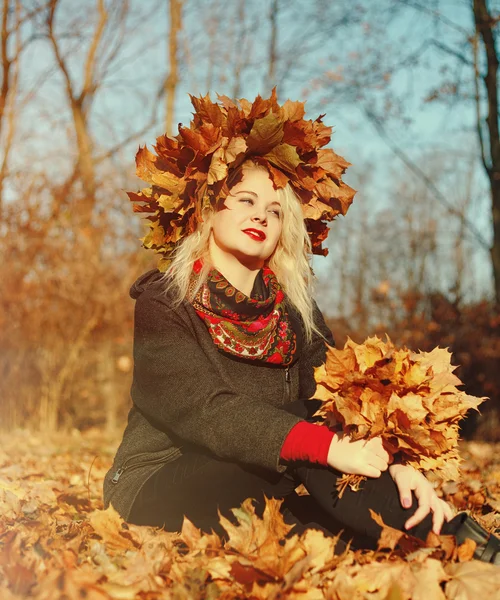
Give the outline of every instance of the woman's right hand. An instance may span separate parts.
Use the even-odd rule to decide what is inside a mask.
[[[343,473],[360,475],[375,478],[380,477],[382,471],[386,471],[392,459],[388,452],[384,449],[381,437],[375,437],[369,440],[363,440],[353,441],[349,436],[337,433],[335,433],[329,448],[327,462],[329,466]]]

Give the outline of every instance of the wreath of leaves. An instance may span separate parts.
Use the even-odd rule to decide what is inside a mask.
[[[127,192],[135,212],[148,213],[147,219],[151,221],[149,233],[141,239],[143,246],[154,250],[162,256],[159,266],[161,271],[167,268],[171,253],[184,236],[194,232],[205,208],[211,206],[216,209],[222,206],[229,193],[228,178],[233,186],[241,179],[241,172],[236,170],[248,159],[267,168],[275,189],[282,188],[289,183],[301,201],[304,215],[314,254],[326,255],[328,251],[321,246],[328,234],[327,222],[332,220],[339,214],[345,215],[356,191],[342,181],[342,175],[350,164],[331,149],[322,148],[330,141],[332,129],[322,123],[323,113],[313,121],[304,119],[305,102],[286,101],[282,106],[278,105],[275,86],[269,99],[262,99],[259,94],[253,103],[243,98],[235,101],[217,93],[218,103],[210,100],[209,94],[198,98],[189,94],[194,109],[193,118],[188,128],[179,123],[179,134],[173,138],[163,135],[157,138],[154,148],[156,156],[145,147],[140,147],[136,155],[136,174],[150,186],[138,192]]]

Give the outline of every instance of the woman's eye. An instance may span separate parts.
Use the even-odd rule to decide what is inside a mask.
[[[242,198],[241,197],[240,202],[248,202],[253,205],[254,202],[253,201],[251,198]]]

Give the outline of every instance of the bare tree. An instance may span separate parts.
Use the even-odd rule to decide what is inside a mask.
[[[98,57],[109,15],[108,11],[103,0],[97,0],[98,18],[90,45],[84,63],[83,81],[80,88],[72,76],[66,59],[61,48],[55,29],[56,12],[60,4],[60,0],[51,0],[47,20],[47,34],[55,55],[56,61],[65,83],[65,88],[73,119],[78,154],[77,163],[77,171],[80,175],[85,193],[81,205],[80,216],[84,224],[90,224],[91,215],[96,199],[96,180],[94,164],[92,135],[90,131],[89,114],[99,84],[96,72]],[[122,3],[125,8],[126,3]]]
[[[3,0],[1,28],[0,50],[1,56],[2,82],[0,96],[0,137],[2,141],[3,153],[0,169],[0,215],[3,207],[3,189],[8,167],[8,161],[14,136],[15,128],[16,114],[14,107],[18,89],[19,61],[21,50],[20,15],[20,2],[16,0],[13,4],[8,0]],[[12,35],[15,36],[13,55],[9,55],[9,42]],[[6,123],[6,132],[4,132],[4,123]]]
[[[389,0],[375,3],[370,2],[348,3],[334,3],[339,13],[341,7],[351,12],[351,17],[338,32],[336,42],[328,46],[320,68],[310,69],[311,87],[318,89],[318,93],[312,92],[310,107],[328,110],[330,103],[349,107],[351,112],[371,122],[382,139],[402,162],[420,177],[438,202],[447,208],[449,214],[461,218],[464,232],[474,238],[477,244],[487,252],[492,269],[496,302],[500,303],[500,257],[499,158],[500,154],[498,88],[498,57],[497,38],[500,25],[500,15],[487,0],[466,0],[456,5],[461,11],[461,21],[450,7],[445,15],[445,3],[416,0]],[[411,124],[412,115],[407,106],[415,107],[413,91],[402,91],[402,74],[410,83],[418,69],[424,69],[428,59],[435,76],[437,70],[434,62],[444,56],[446,60],[439,83],[435,86],[434,77],[426,101],[443,101],[473,108],[476,118],[475,129],[480,149],[480,158],[489,182],[491,201],[490,214],[493,232],[491,245],[487,235],[480,231],[470,214],[458,210],[436,186],[429,175],[423,171],[402,144],[401,126]],[[325,9],[323,0],[317,0],[318,16],[313,20],[319,33],[324,26],[335,32],[334,23],[341,22],[342,15]],[[467,23],[467,9],[472,19],[473,29]],[[391,124],[396,124],[394,137],[390,135]],[[349,55],[342,50],[349,46]],[[391,85],[396,79],[400,85]]]
[[[0,98],[0,146],[2,150],[0,169],[0,215],[2,215],[3,201],[3,191],[9,168],[9,160],[16,132],[16,123],[20,116],[20,107],[22,103],[19,93],[20,65],[22,54],[34,40],[36,36],[25,31],[32,22],[45,9],[45,5],[42,3],[34,8],[26,8],[20,0],[2,0],[0,32],[0,63],[1,75]]]
[[[2,175],[7,182],[10,198],[3,208],[0,232],[0,255],[7,257],[0,266],[4,289],[0,303],[1,393],[0,421],[5,428],[17,423],[55,429],[87,417],[78,414],[78,404],[85,397],[89,404],[102,397],[109,429],[113,428],[119,409],[127,399],[115,368],[118,338],[122,346],[127,340],[128,330],[122,331],[131,307],[126,299],[129,286],[144,259],[137,249],[137,234],[130,225],[120,223],[121,214],[129,211],[126,198],[118,199],[119,182],[132,181],[132,154],[128,165],[123,167],[110,161],[117,152],[156,122],[157,105],[153,107],[151,118],[139,131],[128,131],[112,146],[104,147],[96,134],[95,117],[98,95],[127,58],[128,33],[136,27],[141,6],[131,18],[126,2],[97,0],[94,15],[79,5],[59,0],[38,1],[31,12],[20,0],[3,0],[1,27],[2,35],[2,96],[1,111],[3,165],[7,164],[5,152],[10,146],[17,163],[15,170],[3,167]],[[32,116],[37,107],[53,127],[44,147],[51,159],[28,168],[29,156],[23,135],[13,136],[14,124],[23,125],[24,109]],[[31,39],[50,46],[54,59],[48,74],[43,65],[37,73],[23,71],[19,57]],[[50,91],[51,103],[45,107],[29,89],[40,83],[40,77]],[[69,119],[61,118],[60,98],[65,99],[69,108]],[[109,119],[109,130],[121,120],[113,115]],[[128,88],[128,99],[140,90]],[[164,73],[158,73],[158,83],[164,82]],[[23,95],[23,102],[19,101],[19,89]]]
[[[435,6],[415,0],[393,0],[392,5],[399,12],[409,16],[417,13],[427,18],[427,27],[432,23],[439,25],[438,29],[428,27],[421,41],[425,52],[434,47],[461,66],[455,70],[453,76],[446,74],[440,84],[428,94],[427,101],[442,100],[449,103],[474,104],[475,129],[480,150],[480,160],[488,179],[491,202],[490,212],[493,233],[491,245],[487,242],[484,235],[479,232],[465,211],[460,211],[450,203],[426,175],[396,143],[389,138],[382,118],[368,108],[367,113],[377,130],[403,162],[420,176],[439,202],[448,206],[449,213],[457,216],[461,213],[463,231],[473,236],[479,245],[489,251],[492,269],[495,301],[500,305],[500,157],[498,71],[499,61],[497,43],[500,14],[494,14],[486,0],[466,0],[465,6],[469,6],[473,17],[474,31],[469,30],[446,16]]]

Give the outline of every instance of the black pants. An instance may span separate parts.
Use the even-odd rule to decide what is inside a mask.
[[[286,522],[295,524],[292,534],[311,527],[323,530],[327,534],[335,535],[342,529],[345,537],[353,538],[357,547],[373,547],[380,534],[381,529],[370,516],[369,508],[380,514],[386,524],[402,530],[405,522],[419,506],[415,497],[411,509],[402,509],[397,489],[388,472],[384,472],[380,478],[366,480],[359,491],[353,492],[348,488],[340,499],[336,490],[337,477],[341,474],[325,467],[301,465],[282,475],[212,458],[199,453],[192,453],[164,466],[145,483],[134,503],[129,521],[136,524],[162,527],[168,531],[180,531],[184,514],[198,527],[207,533],[212,529],[223,536],[224,531],[219,524],[217,510],[234,522],[230,509],[238,507],[247,497],[255,498],[256,513],[262,515],[265,502],[264,497],[285,499],[282,508]],[[425,539],[432,526],[432,519],[429,515],[409,532],[413,535]],[[297,496],[294,490],[300,482],[304,484],[311,496]]]
[[[379,513],[387,525],[403,530],[405,521],[414,513],[419,504],[414,496],[411,509],[404,509],[401,505],[395,484],[387,471],[379,478],[366,480],[359,491],[353,492],[348,488],[340,499],[336,490],[337,479],[342,475],[330,468],[303,463],[297,463],[289,467],[283,475],[264,469],[222,460],[212,456],[200,449],[192,449],[174,462],[165,465],[146,482],[135,501],[129,519],[130,523],[163,527],[168,531],[179,531],[185,514],[197,527],[208,533],[212,529],[224,537],[224,532],[219,523],[217,510],[234,522],[230,509],[237,507],[247,498],[254,498],[257,513],[261,515],[264,507],[264,496],[285,499],[282,508],[286,521],[296,525],[290,534],[302,531],[308,527],[321,529],[327,534],[335,535],[342,529],[345,537],[352,538],[357,547],[373,547],[380,534],[381,529],[370,516],[369,509]],[[432,526],[432,515],[428,516],[410,531],[412,535],[425,539]],[[311,496],[298,496],[294,490],[301,482]],[[290,412],[301,412],[300,403],[290,406]]]

